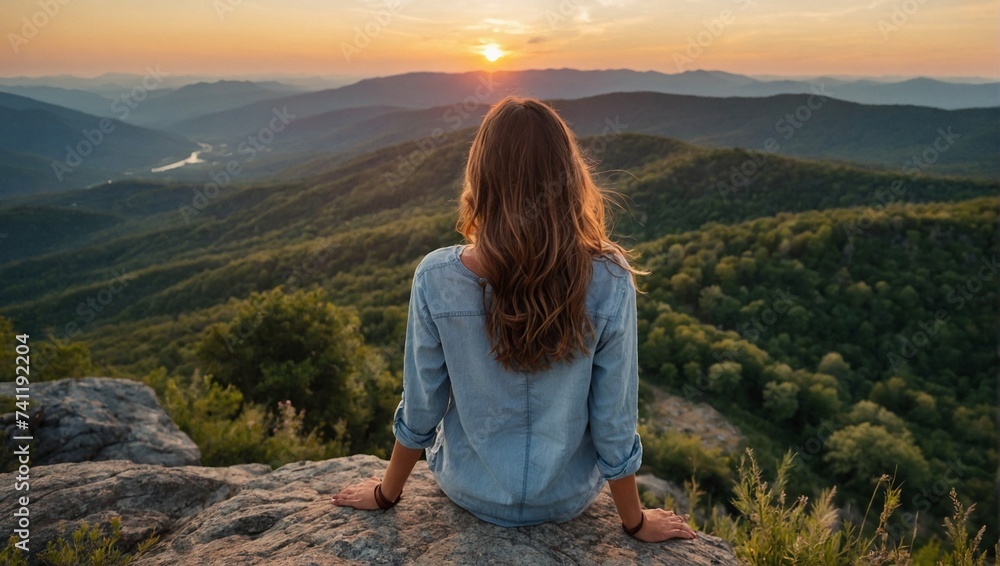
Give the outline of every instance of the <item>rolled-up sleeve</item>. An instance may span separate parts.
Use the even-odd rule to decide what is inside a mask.
[[[430,447],[436,439],[436,429],[447,409],[450,395],[450,383],[443,348],[427,307],[424,293],[422,274],[418,268],[412,283],[404,348],[403,386],[402,397],[394,415],[393,434],[400,443],[409,448],[417,449]]]
[[[637,430],[638,412],[638,365],[636,291],[631,279],[626,275],[619,285],[619,307],[614,318],[608,322],[595,350],[588,404],[591,433],[597,452],[597,462],[600,473],[607,480],[619,479],[635,473],[641,464],[642,446]]]

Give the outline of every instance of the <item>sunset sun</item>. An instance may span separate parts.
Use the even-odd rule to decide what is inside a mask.
[[[498,44],[493,43],[486,45],[483,49],[483,54],[486,59],[491,62],[495,62],[505,54]]]

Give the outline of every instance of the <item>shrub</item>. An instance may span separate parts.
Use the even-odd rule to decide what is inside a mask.
[[[90,350],[83,343],[69,342],[62,342],[58,340],[40,341],[35,336],[30,343],[31,375],[31,382],[50,381],[67,377],[83,377],[93,370]],[[0,368],[14,368],[17,355],[13,346],[16,342],[14,326],[11,320],[0,316]]]
[[[982,526],[974,537],[970,541],[967,525],[970,516],[975,508],[975,503],[967,508],[959,501],[955,489],[950,489],[950,497],[954,511],[951,518],[945,518],[944,524],[947,535],[953,548],[937,563],[943,566],[986,566],[986,551],[981,552],[978,550],[987,527]],[[995,564],[1000,562],[1000,543],[994,548],[995,556]]]
[[[319,430],[304,431],[303,413],[295,409],[289,400],[279,402],[273,415],[261,405],[246,402],[241,392],[232,385],[222,387],[209,376],[194,375],[187,384],[180,384],[173,378],[166,378],[162,368],[147,376],[145,381],[155,389],[161,387],[164,408],[181,430],[188,434],[202,452],[202,465],[219,466],[253,462],[265,463],[274,468],[289,462],[301,460],[319,460],[348,455],[343,441],[325,442]],[[338,423],[342,432],[345,424]]]
[[[792,453],[786,454],[779,465],[773,483],[769,484],[763,480],[763,471],[749,449],[739,464],[739,478],[734,489],[734,504],[738,513],[736,519],[716,513],[711,517],[716,533],[731,543],[738,558],[748,565],[763,565],[815,564],[820,565],[905,563],[909,558],[908,550],[901,542],[891,547],[885,527],[899,503],[900,490],[892,485],[886,476],[881,479],[876,490],[884,489],[885,501],[876,534],[868,538],[863,535],[864,521],[859,529],[850,524],[838,529],[838,513],[833,504],[835,488],[824,489],[812,504],[804,495],[789,503],[785,490],[793,460]]]
[[[647,426],[641,424],[638,429],[643,445],[643,463],[649,466],[654,474],[662,478],[692,478],[703,484],[707,484],[711,487],[710,491],[724,491],[732,479],[731,467],[729,457],[719,448],[710,448],[705,446],[699,437],[672,431],[656,432]]]
[[[139,544],[133,554],[124,553],[118,546],[121,533],[121,517],[116,515],[110,519],[110,532],[106,535],[101,525],[90,525],[84,520],[67,540],[64,528],[57,539],[49,542],[45,550],[38,554],[39,559],[45,564],[53,566],[125,566],[132,563],[137,558],[145,554],[159,540],[159,536],[151,534],[149,538]],[[11,536],[6,547],[0,553],[0,564],[12,566],[27,566],[28,562],[19,548],[14,545],[19,539],[15,536]]]
[[[779,465],[773,482],[769,485],[763,478],[763,472],[749,448],[739,464],[739,477],[735,486],[733,503],[738,513],[735,518],[714,510],[710,522],[715,534],[729,541],[741,562],[752,565],[889,565],[932,564],[938,566],[987,566],[987,552],[979,549],[986,527],[982,527],[971,539],[966,526],[975,506],[965,507],[959,500],[954,489],[950,492],[954,515],[943,522],[952,548],[945,553],[936,539],[911,555],[909,546],[902,541],[891,541],[889,525],[891,516],[899,508],[902,490],[886,475],[879,479],[860,526],[838,520],[838,511],[833,504],[836,488],[826,488],[812,504],[804,495],[789,503],[785,490],[793,459],[792,453],[786,454]],[[884,500],[877,524],[870,528],[867,523],[872,506],[881,491]],[[1000,557],[1000,543],[993,550]]]
[[[28,563],[21,550],[14,545],[20,540],[17,536],[11,535],[6,546],[0,553],[0,563],[9,566],[28,566]]]

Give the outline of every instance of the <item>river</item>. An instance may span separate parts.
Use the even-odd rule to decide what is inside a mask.
[[[206,161],[200,158],[200,154],[212,151],[212,146],[204,143],[198,142],[202,149],[195,151],[186,159],[162,166],[151,169],[151,172],[156,173],[162,172],[182,167],[188,164],[204,163]]]

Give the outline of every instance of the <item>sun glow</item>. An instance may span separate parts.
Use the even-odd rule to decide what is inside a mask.
[[[495,62],[505,54],[498,44],[492,43],[484,46],[482,53],[487,60],[491,62]]]

